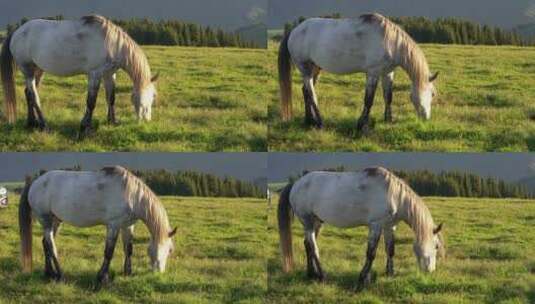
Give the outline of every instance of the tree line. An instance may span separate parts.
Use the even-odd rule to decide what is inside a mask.
[[[245,40],[237,33],[231,32],[227,32],[219,28],[215,28],[208,26],[203,26],[193,23],[176,20],[164,20],[154,21],[147,19],[132,18],[123,20],[111,20],[116,24],[123,28],[138,44],[145,45],[191,46],[200,47],[226,47],[249,48],[260,48],[254,42]],[[30,19],[26,18],[22,18],[18,23],[7,25],[6,30],[8,34],[15,30]],[[43,19],[58,20],[62,20],[65,18],[61,15],[53,17],[48,17]]]
[[[513,30],[504,30],[499,27],[484,25],[474,22],[457,18],[439,18],[434,20],[424,17],[388,17],[407,32],[416,42],[421,43],[453,44],[472,45],[515,45],[520,46],[535,45],[534,39],[524,39],[520,34]],[[284,29],[284,33],[288,33],[299,24],[307,18],[300,17],[296,20],[285,24]],[[321,16],[327,18],[342,18],[339,13],[323,16]],[[278,40],[282,37],[279,36],[274,38]]]
[[[535,194],[530,192],[526,187],[513,183],[508,183],[503,180],[496,177],[483,177],[470,173],[454,171],[443,171],[439,173],[434,173],[428,170],[423,170],[407,171],[397,170],[393,173],[405,181],[415,192],[422,196],[459,197],[482,198],[511,198],[530,199],[535,198]],[[304,170],[301,175],[289,177],[289,182],[292,183],[302,176],[309,172]],[[323,170],[330,171],[341,172],[346,171],[344,166]]]
[[[236,179],[228,176],[221,177],[211,174],[193,171],[180,171],[172,172],[162,169],[158,170],[136,170],[130,171],[135,175],[145,182],[157,195],[187,196],[218,197],[231,197],[229,198],[246,197],[265,198],[266,192],[253,183]],[[61,170],[82,171],[80,164],[72,167],[59,169]],[[33,177],[35,178],[47,172],[46,170],[41,170]]]

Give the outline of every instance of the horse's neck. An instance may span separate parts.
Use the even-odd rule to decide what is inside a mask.
[[[159,240],[166,231],[169,230],[166,224],[168,222],[167,218],[157,218],[157,214],[162,217],[159,213],[159,211],[155,211],[151,208],[160,208],[157,206],[153,206],[145,199],[141,199],[134,203],[134,213],[136,217],[144,223],[147,227],[150,233],[153,240]]]
[[[432,219],[430,218],[430,214],[426,207],[420,200],[414,199],[403,199],[398,204],[397,218],[403,221],[409,225],[415,234],[418,239],[424,238],[423,231],[430,228],[425,226],[432,224]]]
[[[410,50],[411,46],[405,43],[403,43],[394,47],[395,57],[394,55],[396,65],[398,65],[407,73],[413,84],[413,86],[419,86],[424,83],[424,79],[429,76],[429,71],[428,64],[425,57],[420,59],[415,59],[413,55],[408,53],[413,52],[417,52],[417,50]],[[422,60],[422,63],[415,62],[415,60]],[[423,72],[419,71],[424,68]],[[414,46],[412,47],[416,48],[419,46]],[[418,65],[423,65],[419,68]]]

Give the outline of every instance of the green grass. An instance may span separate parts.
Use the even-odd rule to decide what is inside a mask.
[[[274,204],[268,216],[269,227],[268,298],[270,303],[457,303],[533,303],[535,299],[535,235],[532,230],[535,223],[535,201],[484,199],[468,199],[424,198],[436,222],[444,222],[447,256],[445,260],[438,260],[436,273],[428,274],[419,272],[412,249],[413,234],[405,223],[400,223],[396,234],[395,277],[389,278],[385,276],[386,261],[382,239],[372,269],[377,279],[371,286],[361,293],[354,292],[358,274],[365,261],[367,231],[365,227],[344,230],[325,225],[318,241],[323,268],[328,278],[323,284],[310,281],[306,277],[306,265],[304,252],[302,227],[298,220],[294,221],[294,252],[296,260],[296,269],[291,274],[283,274],[280,263]]]
[[[167,47],[157,46],[144,46],[153,72],[160,72],[158,87],[158,98],[153,109],[153,121],[146,123],[137,123],[130,99],[132,85],[126,73],[119,71],[116,105],[116,115],[120,122],[120,126],[109,126],[106,121],[107,110],[103,86],[100,92],[94,116],[94,123],[98,130],[93,135],[83,141],[77,141],[80,121],[84,113],[87,88],[86,76],[60,78],[46,74],[39,92],[44,113],[50,128],[50,132],[29,131],[25,128],[26,108],[22,73],[17,72],[18,122],[13,126],[8,126],[0,112],[0,150],[5,151],[267,151],[267,102],[269,96],[265,88],[267,73],[266,51],[258,49]]]
[[[99,292],[92,291],[97,272],[103,259],[105,227],[79,228],[63,225],[57,239],[60,261],[66,276],[66,283],[50,283],[45,280],[43,274],[42,234],[39,224],[34,223],[34,271],[30,274],[22,274],[19,265],[19,245],[17,216],[18,196],[8,208],[0,210],[0,239],[2,243],[0,254],[0,303],[24,302],[31,303],[117,303],[121,302],[152,303],[262,303],[267,289],[265,238],[266,218],[264,200],[248,199],[163,197],[163,202],[169,215],[171,224],[179,227],[175,242],[176,248],[175,256],[169,260],[166,273],[156,275],[150,271],[147,250],[149,233],[141,222],[136,223],[132,277],[123,277],[122,272],[123,255],[122,244],[118,242],[111,268],[113,279],[110,285]]]
[[[403,70],[397,68],[393,104],[394,124],[385,123],[383,119],[384,103],[379,85],[371,115],[371,132],[363,137],[356,132],[356,123],[363,106],[365,74],[357,74],[342,76],[322,72],[317,88],[319,102],[325,125],[324,130],[316,130],[305,127],[300,75],[294,68],[294,119],[284,124],[280,119],[276,61],[278,45],[272,42],[269,47],[270,80],[268,85],[271,95],[268,112],[269,128],[269,151],[483,151],[535,151],[535,88],[532,84],[535,80],[535,63],[532,59],[535,49],[531,47],[507,47],[438,45],[426,44],[422,45],[432,71],[441,72],[437,81],[438,97],[433,104],[431,121],[419,121],[410,100],[410,81]]]

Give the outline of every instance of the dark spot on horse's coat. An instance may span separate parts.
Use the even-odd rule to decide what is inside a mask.
[[[104,167],[100,170],[102,171],[107,175],[115,175],[120,173],[121,172],[125,170],[123,167],[119,166],[112,166],[110,167]]]
[[[363,170],[369,177],[372,177],[381,175],[385,175],[386,171],[387,171],[385,168],[381,167],[371,167]]]
[[[81,17],[81,21],[82,20],[84,25],[99,24],[103,24],[105,21],[107,19],[102,16],[98,15],[87,15],[89,16],[85,16]]]
[[[366,184],[360,184],[359,183],[358,188],[360,191],[365,191],[367,189],[368,185]]]
[[[357,31],[356,34],[357,38],[362,39],[362,38],[364,35],[365,34],[361,31]]]
[[[303,186],[305,190],[310,188],[310,184],[311,184],[309,180],[307,180],[304,184]]]
[[[373,23],[380,23],[383,19],[384,18],[382,15],[375,13],[370,13],[368,14],[364,14],[359,17],[363,22],[372,24]]]
[[[100,192],[101,191],[105,188],[105,184],[103,183],[97,183],[97,188]]]
[[[81,41],[85,39],[86,35],[85,33],[80,32],[76,34],[76,38]]]
[[[43,188],[46,188],[48,185],[48,180],[45,180],[43,183]]]

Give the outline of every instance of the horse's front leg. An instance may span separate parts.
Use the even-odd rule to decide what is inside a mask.
[[[393,121],[392,116],[392,111],[391,107],[393,96],[393,90],[394,72],[391,72],[383,76],[382,80],[383,96],[385,103],[385,111],[384,116],[385,122],[391,122]]]
[[[366,261],[363,267],[359,276],[357,287],[357,291],[361,290],[367,285],[371,283],[371,275],[370,273],[374,259],[375,259],[378,243],[380,239],[382,228],[379,224],[374,223],[369,226],[368,244],[366,256]]]
[[[131,226],[123,228],[122,229],[122,235],[123,247],[125,256],[124,267],[124,275],[132,275],[131,257],[133,253],[133,235],[134,227],[132,224]]]
[[[369,129],[369,116],[371,109],[373,105],[374,98],[377,87],[378,81],[378,77],[374,75],[367,74],[367,79],[365,95],[364,106],[362,113],[358,121],[357,126],[357,130],[360,132],[364,131],[365,132]]]
[[[393,260],[395,252],[395,247],[394,226],[388,226],[384,228],[384,237],[385,249],[387,257],[386,272],[387,276],[393,276],[394,274],[394,262]]]
[[[117,124],[117,121],[115,115],[115,110],[114,106],[115,102],[115,82],[116,76],[115,78],[115,73],[106,73],[104,76],[104,83],[106,95],[106,98],[108,106],[108,116],[107,114],[108,123],[113,124]]]
[[[91,128],[93,112],[95,107],[101,80],[102,76],[100,73],[95,72],[91,72],[88,76],[88,92],[86,104],[86,111],[84,116],[81,122],[80,133],[80,138],[82,138],[90,132]]]
[[[107,234],[105,246],[104,257],[103,263],[98,273],[97,278],[97,287],[99,287],[103,284],[109,283],[109,266],[111,262],[118,237],[119,232],[118,228],[111,226],[107,226]]]

